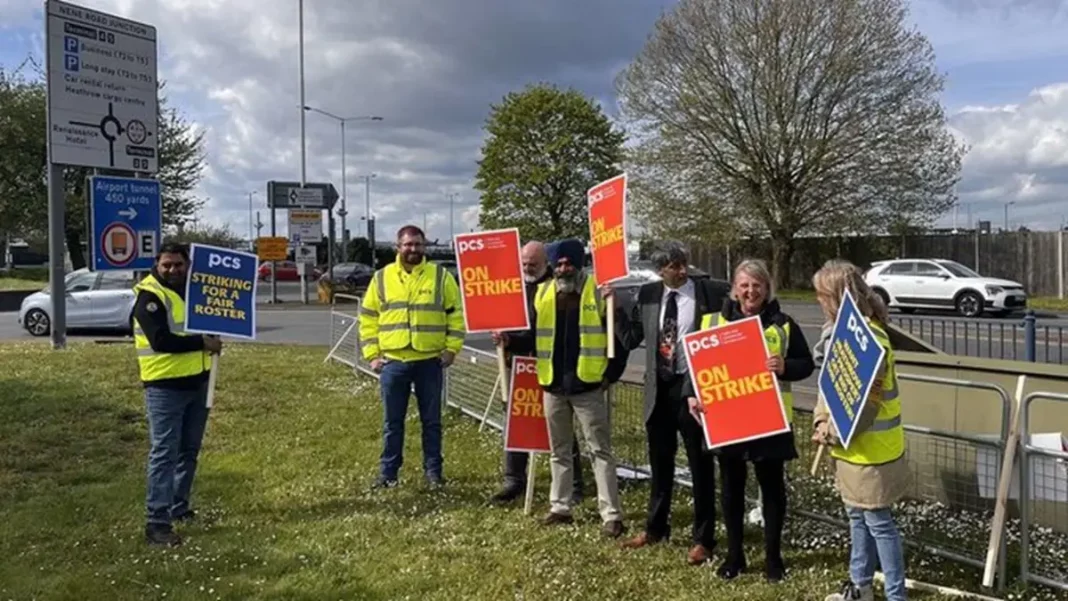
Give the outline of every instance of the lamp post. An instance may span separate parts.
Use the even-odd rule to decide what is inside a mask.
[[[254,242],[253,233],[253,203],[252,199],[254,195],[258,193],[258,190],[253,190],[248,193],[249,232],[249,236],[250,250]]]
[[[371,115],[348,117],[342,117],[326,111],[304,104],[302,99],[303,111],[312,111],[336,120],[340,124],[341,138],[342,164],[341,169],[342,181],[341,207],[337,213],[341,219],[342,235],[342,246],[346,253],[349,241],[348,232],[346,225],[348,212],[346,207],[347,195],[346,162],[346,150],[345,123],[353,121],[383,121],[383,117]]]
[[[448,194],[449,204],[449,234],[450,245],[454,245],[454,207],[455,199],[460,195],[454,192]]]
[[[1004,227],[1006,232],[1010,231],[1009,230],[1009,206],[1014,205],[1016,201],[1009,201],[1004,204]]]
[[[363,218],[367,223],[367,236],[368,240],[371,240],[371,234],[370,187],[370,180],[377,177],[377,173],[371,172],[373,173],[364,174],[357,176],[357,179],[363,179],[365,183],[365,214]]]

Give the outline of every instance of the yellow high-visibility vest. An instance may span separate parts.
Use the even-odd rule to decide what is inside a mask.
[[[886,351],[884,361],[886,369],[882,387],[881,401],[875,420],[870,428],[854,434],[848,449],[836,444],[830,449],[833,458],[857,465],[878,465],[893,462],[904,455],[906,440],[901,415],[901,409],[894,357],[889,338],[882,326],[868,318],[867,322],[875,334],[876,340]]]
[[[764,329],[764,334],[766,343],[770,354],[786,357],[790,332],[789,321],[783,327],[773,324]],[[779,380],[779,387],[787,417],[788,422],[792,424],[793,418],[793,399],[791,383]],[[713,327],[713,319],[715,319],[715,325],[724,325],[731,322],[721,313],[713,313],[702,316],[700,329],[704,330]]]
[[[579,354],[576,370],[579,381],[592,384],[601,382],[608,364],[607,353],[608,338],[603,320],[606,309],[593,277],[586,277],[583,286],[580,297],[579,326]],[[556,331],[556,287],[553,278],[539,285],[535,297],[535,309],[537,314],[535,346],[536,350],[536,366],[539,383],[543,386],[549,386],[553,380],[553,356]]]
[[[198,375],[210,369],[210,353],[202,350],[183,353],[162,353],[154,351],[140,324],[135,317],[133,324],[134,343],[138,361],[141,380],[147,382]],[[193,336],[185,332],[185,302],[177,292],[161,284],[154,276],[150,274],[133,287],[136,296],[142,291],[152,292],[163,304],[163,308],[166,312],[170,331],[177,336]]]
[[[462,346],[464,334],[462,310],[459,306],[459,298],[450,298],[446,290],[446,279],[450,276],[444,268],[425,259],[409,273],[402,273],[404,269],[399,256],[397,261],[376,272],[360,309],[360,343],[364,358],[370,360],[382,353],[402,360],[419,359],[450,349],[458,353]]]

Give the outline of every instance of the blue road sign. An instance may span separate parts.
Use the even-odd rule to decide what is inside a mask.
[[[256,296],[258,265],[257,255],[234,250],[193,243],[190,248],[190,265],[186,288],[186,308],[185,325],[187,332],[230,336],[255,340],[256,328]]]
[[[841,302],[831,338],[827,343],[824,362],[819,375],[818,386],[830,412],[831,418],[843,446],[848,447],[855,433],[857,423],[886,352],[876,339],[874,333],[858,309],[848,289]]]
[[[94,176],[90,178],[90,226],[92,233],[90,267],[96,271],[133,270],[148,270],[152,268],[162,234],[161,186],[157,180],[102,176]]]

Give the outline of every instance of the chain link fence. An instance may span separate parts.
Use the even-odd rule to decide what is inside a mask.
[[[995,430],[983,432],[946,431],[917,424],[905,425],[911,482],[907,499],[895,507],[895,514],[907,544],[945,558],[981,568],[984,564],[994,511],[998,477],[1008,434],[1011,397],[1003,388],[988,383],[899,373],[899,379],[915,383],[914,391],[921,395],[925,387],[954,387],[971,391],[957,401],[979,408],[999,410],[1001,417]],[[1068,568],[1063,558],[1068,545],[1068,503],[1029,501],[1018,504],[1017,517],[1007,518],[998,569],[999,589],[1008,584],[1008,566],[1018,566],[1021,579],[1068,590]],[[446,374],[444,395],[446,404],[481,422],[482,427],[504,430],[505,408],[496,355],[467,346]],[[840,496],[835,489],[832,470],[824,466],[815,478],[808,473],[818,449],[808,436],[812,429],[812,412],[796,406],[794,422],[799,459],[790,463],[787,474],[791,511],[796,515],[843,528],[848,526]],[[624,379],[610,390],[612,442],[622,478],[642,479],[649,475],[641,379]],[[375,378],[359,355],[355,308],[334,308],[331,315],[330,358]],[[1021,465],[1058,461],[1057,467],[1035,488],[1064,490],[1068,477],[1064,470],[1068,454],[1024,445]],[[681,444],[677,480],[686,487],[690,485]],[[755,502],[758,496],[755,479],[750,479],[750,498]],[[1042,394],[1031,396],[1068,401],[1068,396]]]

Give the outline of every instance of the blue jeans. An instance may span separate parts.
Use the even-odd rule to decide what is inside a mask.
[[[882,569],[885,579],[885,594],[887,601],[903,601],[907,598],[905,584],[905,571],[902,540],[895,521],[889,508],[866,510],[854,507],[847,507],[851,531],[851,549],[850,574],[853,584],[860,586],[868,586],[872,584],[877,562]]]
[[[150,439],[147,473],[146,517],[149,523],[169,525],[174,517],[189,511],[189,500],[209,411],[206,406],[207,382],[194,390],[173,390],[148,386],[145,390],[145,397]]]
[[[395,480],[403,463],[403,454],[405,422],[411,390],[414,385],[422,428],[423,469],[427,476],[441,476],[443,464],[441,414],[442,409],[443,367],[437,357],[430,359],[408,362],[390,360],[383,366],[380,376],[381,394],[384,406],[384,446],[381,456],[380,475],[386,479]]]

